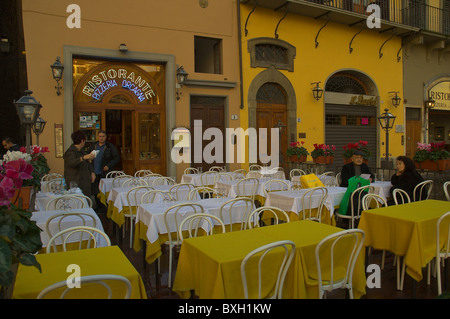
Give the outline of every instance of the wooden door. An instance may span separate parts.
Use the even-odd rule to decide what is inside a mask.
[[[199,97],[193,96],[191,99],[191,146],[191,167],[200,167],[206,172],[211,166],[225,166],[225,131],[224,108],[224,98],[208,97]],[[203,139],[205,131],[210,128],[218,128],[222,134],[222,138],[220,142],[221,148],[213,148],[211,152],[208,151],[211,148],[213,140],[205,140]],[[204,155],[206,155],[210,154],[215,158],[213,162],[208,163]],[[196,136],[197,132],[201,132],[201,136]],[[204,154],[205,147],[208,147],[206,154]],[[201,122],[194,122],[197,120],[201,120]],[[213,145],[220,145],[218,143]],[[222,153],[220,157],[220,152]]]
[[[266,154],[273,158],[276,154],[271,154],[272,150],[271,137],[272,128],[276,128],[280,122],[283,126],[281,129],[278,142],[280,147],[274,149],[274,151],[279,157],[280,162],[284,160],[285,154],[287,147],[287,100],[285,91],[279,84],[267,82],[260,87],[257,93],[257,103],[256,126],[258,136],[258,155]],[[263,140],[267,146],[266,153],[259,142],[259,141]],[[258,156],[258,163],[271,165],[271,163],[261,163],[260,156]],[[267,129],[260,132],[260,128]]]
[[[414,157],[417,147],[417,143],[421,141],[421,121],[413,120],[406,120],[406,151],[405,155],[410,158],[412,159]]]

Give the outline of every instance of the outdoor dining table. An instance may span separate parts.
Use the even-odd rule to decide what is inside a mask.
[[[107,206],[107,200],[109,196],[109,194],[112,188],[114,188],[113,182],[115,178],[101,178],[99,182],[99,192],[97,196],[103,205]],[[159,177],[157,176],[151,176],[153,177],[148,177],[147,176],[146,181],[151,181]]]
[[[75,265],[79,267],[81,276],[99,275],[108,274],[125,276],[130,282],[132,289],[130,299],[147,299],[146,291],[141,277],[134,267],[118,246],[109,246],[107,247],[95,248],[45,254],[37,254],[36,258],[41,267],[42,273],[36,267],[30,266],[19,265],[14,288],[12,298],[17,299],[35,299],[43,289],[55,283],[67,280],[71,272],[68,272],[68,265]],[[90,287],[86,289],[80,288],[74,289],[66,295],[69,298],[98,299],[107,297],[106,289],[100,285],[89,285]],[[113,299],[124,298],[126,286],[122,283],[117,283],[107,282],[112,284],[110,284]],[[61,289],[47,295],[47,298],[58,299],[62,292]]]
[[[164,214],[167,209],[174,205],[182,203],[191,203],[200,204],[204,209],[204,213],[216,216],[222,219],[224,223],[227,231],[229,230],[228,225],[235,225],[240,227],[245,218],[246,206],[243,204],[237,204],[233,206],[233,220],[230,221],[229,214],[229,206],[224,207],[223,214],[223,220],[220,215],[220,207],[231,198],[213,198],[188,201],[168,202],[164,202],[138,205],[137,209],[135,229],[135,234],[133,244],[133,248],[136,252],[143,248],[141,240],[143,240],[146,246],[145,259],[149,264],[155,261],[161,254],[161,245],[165,243],[168,239],[168,234],[164,219]],[[173,219],[169,219],[169,231],[173,234],[173,238],[176,238],[177,229]],[[192,211],[185,210],[182,217],[187,217]],[[254,207],[250,210],[254,211]],[[205,231],[210,230],[204,228]],[[182,218],[178,221],[181,222]],[[217,224],[214,220],[216,226]]]
[[[129,206],[127,196],[128,191],[137,186],[129,186],[123,187],[112,188],[109,194],[108,200],[108,204],[107,217],[114,221],[120,228],[126,220],[124,214],[129,213]],[[169,191],[173,185],[159,185],[157,186],[148,187],[156,190]],[[181,199],[187,199],[189,194],[189,189],[186,188],[179,191],[179,195]],[[134,195],[130,195],[130,205],[133,206],[132,209],[136,206],[135,199]],[[138,194],[143,194],[149,190],[143,189],[138,191]]]
[[[309,299],[318,298],[317,269],[315,262],[315,248],[320,241],[327,236],[342,230],[336,227],[307,220],[250,229],[222,234],[185,239],[181,247],[173,289],[181,298],[189,298],[191,290],[195,290],[195,295],[202,299],[240,299],[244,297],[240,272],[240,265],[245,256],[254,249],[272,242],[283,240],[292,240],[296,245],[296,251],[284,283],[283,298],[294,299]],[[365,294],[366,279],[364,265],[364,253],[360,253],[356,263],[353,278],[354,297],[359,298]],[[276,277],[276,270],[270,274],[266,272],[263,277],[262,289],[267,290],[266,282],[270,281],[271,275]],[[249,289],[249,298],[256,298],[257,284],[254,280]],[[336,256],[343,253],[340,249]],[[257,267],[255,262],[252,267]],[[268,252],[269,256],[274,252]],[[339,272],[336,267],[335,272]]]
[[[282,209],[287,212],[291,220],[296,220],[303,219],[302,212],[302,196],[310,189],[296,189],[294,190],[269,192],[266,199],[265,204],[267,206],[273,206]],[[333,217],[335,207],[339,206],[347,189],[343,187],[327,187],[328,193],[324,203],[326,210],[322,211],[322,222],[331,225],[335,224]],[[316,192],[312,199],[311,208],[318,208],[321,192]],[[306,200],[305,204],[309,207],[309,199],[304,199]]]
[[[386,250],[391,252],[398,256],[402,256],[406,267],[406,273],[418,282],[423,279],[422,268],[436,256],[436,224],[438,219],[444,214],[450,211],[450,201],[430,200],[421,201],[368,210],[362,212],[358,228],[364,231],[366,235],[365,242],[365,247],[372,247],[378,250]],[[441,238],[442,243],[448,237]]]
[[[95,211],[91,208],[80,208],[82,209],[63,210],[37,211],[32,213],[31,220],[36,222],[37,226],[43,231],[40,234],[43,248],[40,252],[45,252],[47,246],[50,239],[46,229],[46,224],[50,217],[63,213],[72,213],[79,212],[88,214],[95,218],[96,223],[95,228],[104,231],[101,221]],[[59,218],[52,220],[49,224],[49,228],[52,234],[56,234],[59,230],[65,229],[76,226],[80,226],[82,222],[80,218],[74,216],[70,216],[63,219],[61,223],[59,223]],[[95,234],[95,239],[97,243],[97,247],[103,247],[107,245],[106,241],[101,235]],[[77,241],[80,238],[77,236],[71,236],[67,241],[70,247],[70,243]],[[94,227],[92,219],[85,217],[86,222],[85,226]],[[58,238],[54,241],[57,246],[62,244],[62,238]],[[82,236],[88,240],[87,234]]]

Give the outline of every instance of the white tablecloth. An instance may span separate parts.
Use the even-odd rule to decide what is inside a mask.
[[[130,187],[126,187],[112,188],[109,193],[108,200],[108,204],[112,200],[114,207],[118,208],[118,212],[121,212],[124,206],[128,206],[127,194],[130,189],[137,186]],[[189,189],[180,189],[178,193],[180,197],[179,200],[187,200],[189,193]],[[173,185],[161,185],[157,186],[150,187],[156,190],[169,191]],[[134,195],[130,195],[130,204],[135,207],[136,204]],[[149,190],[143,189],[138,191],[138,194],[143,194]],[[175,194],[170,194],[173,196]]]
[[[369,185],[374,186],[374,194],[376,194],[380,196],[386,200],[390,197],[390,190],[392,186],[391,182],[389,181],[377,181]]]
[[[147,204],[139,205],[137,209],[136,223],[141,222],[145,224],[148,228],[146,235],[148,239],[151,243],[157,241],[160,234],[167,234],[167,232],[164,220],[164,214],[167,209],[174,205],[188,201],[180,201],[178,202],[167,202]],[[220,207],[231,198],[214,198],[212,199],[206,199],[195,201],[189,201],[190,203],[194,203],[202,205],[204,209],[204,213],[213,215],[220,218]],[[246,204],[233,205],[233,218],[232,223],[239,223],[243,220],[246,210]],[[230,225],[229,212],[228,204],[223,211],[223,221],[225,225]],[[170,232],[175,232],[177,231],[175,223],[173,219],[169,218],[169,226]],[[179,219],[179,222],[193,213],[193,210],[185,210],[183,213],[183,218]],[[207,222],[200,226],[208,232]],[[214,220],[212,224],[217,224]],[[186,228],[187,230],[187,224],[185,224]],[[254,207],[250,210],[253,211]]]
[[[302,209],[302,204],[301,200],[303,195],[308,189],[298,189],[300,190],[295,190],[274,192],[270,192],[267,197],[265,202],[265,206],[272,206],[277,207],[286,211],[295,212],[298,216]],[[341,187],[327,187],[328,192],[328,196],[325,201],[324,205],[330,212],[330,217],[334,212],[334,207],[340,204],[343,198],[347,188]],[[312,198],[313,202],[311,205],[312,208],[317,208],[318,206],[321,193],[316,193]]]
[[[46,223],[49,218],[58,214],[62,213],[81,212],[86,213],[93,216],[96,221],[96,227],[100,230],[104,231],[102,224],[99,218],[95,212],[92,208],[85,208],[81,209],[69,210],[64,211],[60,210],[46,211],[37,211],[32,213],[31,220],[36,221],[38,227],[44,230],[40,233],[43,247],[47,247],[47,245],[50,239],[46,231]],[[64,218],[61,224],[61,229],[65,229],[71,227],[78,226],[82,225],[82,221],[77,217],[71,217]],[[52,220],[49,226],[51,231],[52,235],[56,234],[59,230],[58,231],[58,226],[59,218]],[[97,247],[106,247],[106,241],[101,235],[95,234],[95,238],[97,242]],[[74,242],[79,239],[79,235],[75,234],[70,237],[69,238],[68,242]],[[86,218],[86,226],[93,227],[92,219]],[[60,237],[55,242],[57,245],[63,243]],[[88,239],[89,238],[87,234],[83,234],[83,239]]]
[[[240,181],[235,180],[231,181],[218,181],[214,186],[214,188],[220,188],[224,189],[224,194],[229,197],[234,198],[238,196],[237,184]],[[264,190],[264,185],[267,181],[272,180],[269,178],[258,178],[259,183],[256,192],[257,196],[265,197]],[[246,183],[244,187],[242,183],[240,187],[243,187],[244,194],[240,195],[246,196],[250,196],[253,188],[252,184]],[[272,184],[271,187],[272,190],[280,190],[281,188],[276,184]],[[291,182],[288,180],[282,180],[284,181],[291,185]]]

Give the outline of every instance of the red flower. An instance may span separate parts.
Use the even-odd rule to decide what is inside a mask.
[[[33,169],[32,165],[27,163],[26,161],[22,159],[17,159],[19,160],[12,161],[5,164],[4,163],[4,167],[6,172],[6,177],[11,179],[13,180],[16,187],[21,187],[24,179],[32,179],[33,177],[31,174],[33,170]]]

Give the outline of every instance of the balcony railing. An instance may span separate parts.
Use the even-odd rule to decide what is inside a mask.
[[[361,14],[366,15],[371,15],[366,10],[368,5],[372,3],[380,6],[380,18],[386,21],[393,22],[418,28],[424,30],[448,35],[450,32],[450,10],[431,6],[419,0],[379,0],[375,1],[367,0],[305,0],[305,1]]]

